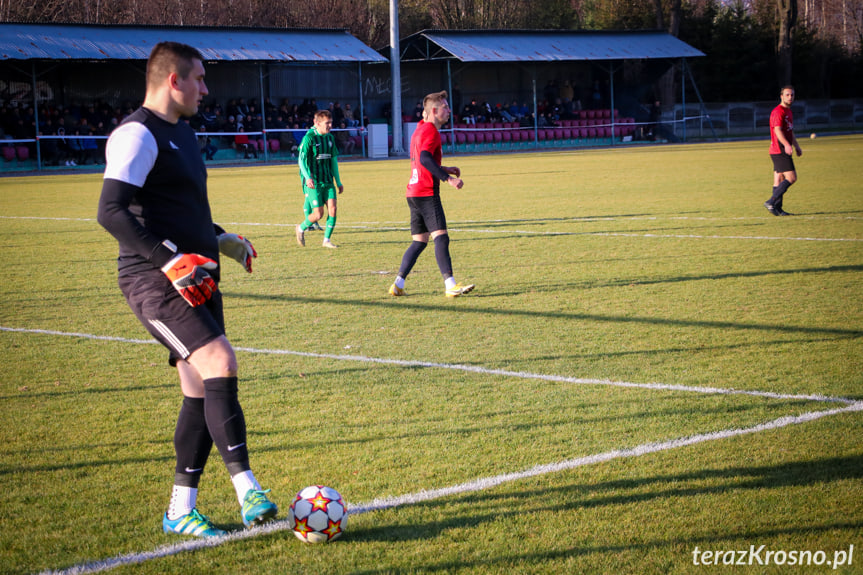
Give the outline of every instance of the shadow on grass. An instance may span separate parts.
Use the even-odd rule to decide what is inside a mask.
[[[427,501],[415,505],[432,509],[444,505],[464,506],[465,513],[445,520],[412,525],[387,525],[351,530],[350,538],[357,541],[419,541],[439,537],[449,530],[479,528],[489,523],[530,514],[555,513],[654,502],[669,498],[700,497],[752,490],[772,490],[791,487],[808,487],[849,480],[858,482],[863,480],[863,454],[840,457],[797,461],[771,466],[748,466],[702,470],[634,479],[616,480],[589,486],[578,485],[500,493],[477,492],[451,498],[446,503]],[[422,572],[447,571],[457,568],[488,566],[511,562],[522,564],[544,560],[583,555],[675,547],[693,548],[697,545],[709,544],[714,547],[725,541],[727,548],[734,548],[733,543],[743,540],[755,543],[760,539],[842,530],[858,534],[863,522],[850,520],[826,524],[807,524],[758,530],[743,528],[690,537],[659,539],[616,546],[574,547],[558,552],[503,556],[490,561],[447,563],[423,566]],[[556,501],[554,505],[539,507],[531,504],[538,501]],[[687,485],[692,482],[712,482],[711,486]],[[384,571],[366,570],[358,573],[378,573]],[[481,507],[485,513],[471,513]],[[605,497],[603,492],[614,492]]]
[[[459,314],[498,315],[507,318],[514,316],[545,319],[558,319],[596,322],[601,323],[636,324],[660,326],[688,327],[788,333],[825,334],[857,337],[863,335],[863,329],[851,329],[808,326],[792,326],[777,324],[754,323],[750,324],[726,321],[709,321],[683,320],[649,317],[630,317],[557,311],[553,312],[526,310],[502,309],[496,307],[480,306],[467,307],[458,303],[465,299],[476,300],[515,295],[521,292],[499,293],[482,295],[480,286],[478,290],[463,298],[458,298],[447,305],[412,303],[403,300],[411,297],[393,298],[388,296],[387,301],[374,301],[351,299],[341,299],[292,295],[270,295],[230,292],[226,292],[227,296],[251,300],[272,301],[301,304],[325,304],[331,306],[347,306],[353,309],[383,310],[396,307],[401,310],[428,311],[446,311]],[[655,283],[670,283],[676,281],[694,281],[695,278],[678,278]],[[774,273],[808,273],[802,270],[788,270],[779,272],[756,272],[765,274]],[[854,271],[863,270],[863,266],[839,266]],[[830,271],[830,268],[821,269],[813,268],[809,273],[816,271]],[[723,274],[724,277],[736,277],[740,274]],[[717,276],[701,276],[700,279],[713,279]],[[423,296],[413,296],[418,299]]]
[[[531,553],[498,554],[492,559],[448,561],[401,569],[391,567],[351,571],[351,575],[368,575],[381,574],[394,575],[422,573],[455,573],[470,570],[481,573],[484,569],[494,573],[501,573],[511,567],[516,573],[531,572],[520,570],[534,566],[544,574],[548,569],[537,567],[544,562],[594,555],[612,555],[634,552],[640,554],[660,549],[683,549],[678,554],[677,569],[656,571],[660,573],[673,572],[685,572],[684,565],[694,572],[702,572],[692,566],[694,548],[700,547],[702,551],[709,549],[741,550],[749,553],[749,546],[760,547],[758,541],[801,535],[819,535],[841,530],[847,533],[851,541],[863,526],[863,522],[838,522],[818,525],[808,524],[791,527],[755,530],[743,529],[700,536],[650,540],[617,545],[571,546],[566,549]],[[834,549],[826,550],[828,560],[833,557]],[[757,561],[751,569],[760,572]],[[355,532],[350,531],[349,537],[354,540]],[[759,555],[763,561],[766,553],[762,551]],[[709,571],[710,567],[700,567],[700,569]],[[730,568],[725,566],[725,573]],[[398,539],[385,539],[391,541]]]

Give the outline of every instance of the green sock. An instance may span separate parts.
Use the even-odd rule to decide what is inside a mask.
[[[326,224],[325,234],[324,235],[325,239],[329,239],[333,232],[334,228],[336,224],[336,216],[328,216]]]
[[[305,231],[311,226],[311,222],[309,220],[307,216],[306,218],[300,225],[301,230]]]

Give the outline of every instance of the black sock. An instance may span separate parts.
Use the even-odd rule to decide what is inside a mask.
[[[176,455],[175,484],[188,487],[197,488],[199,481],[212,447],[213,442],[207,427],[204,411],[204,399],[184,397],[177,422],[174,437],[174,444]]]
[[[773,194],[769,202],[771,204],[775,207],[777,203],[781,206],[782,201],[782,197],[787,190],[792,184],[787,180],[783,180],[779,185],[774,188]]]
[[[406,279],[420,255],[426,247],[427,243],[417,241],[413,241],[404,253],[400,268],[398,274],[402,279]]]
[[[246,429],[243,411],[238,400],[238,377],[204,379],[205,399],[204,407],[208,429],[231,476],[250,469],[248,452],[246,442]]]
[[[449,242],[450,242],[448,234],[441,234],[435,238],[435,255],[438,266],[442,276],[446,279],[453,276],[452,265],[449,249]]]

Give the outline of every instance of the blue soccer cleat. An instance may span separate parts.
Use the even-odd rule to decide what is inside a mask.
[[[217,537],[226,535],[226,532],[214,526],[210,520],[194,508],[191,512],[175,520],[169,520],[167,513],[163,517],[163,531],[166,533],[192,535],[198,537]]]
[[[265,523],[273,519],[276,515],[278,511],[277,505],[269,500],[266,495],[271,490],[260,490],[250,489],[246,494],[242,506],[242,516],[244,525],[248,528]]]

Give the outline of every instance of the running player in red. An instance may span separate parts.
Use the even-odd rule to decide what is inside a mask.
[[[419,123],[411,139],[410,149],[411,177],[407,187],[407,202],[410,209],[412,242],[404,254],[398,274],[388,293],[393,296],[406,296],[404,288],[406,278],[430,239],[434,241],[436,262],[444,279],[446,297],[456,297],[472,291],[475,285],[457,283],[453,276],[445,216],[440,196],[440,182],[445,181],[454,188],[461,189],[464,184],[460,176],[460,168],[441,166],[442,150],[439,129],[448,122],[450,115],[447,92],[443,91],[427,95],[423,101],[423,119]]]
[[[792,215],[782,209],[783,197],[788,188],[797,181],[797,176],[793,160],[792,153],[796,150],[797,156],[802,156],[802,151],[793,133],[793,115],[791,106],[795,98],[795,92],[793,86],[785,86],[781,92],[781,102],[773,110],[770,117],[771,143],[769,152],[774,165],[774,176],[772,197],[763,204],[769,212],[776,216],[787,216]]]

